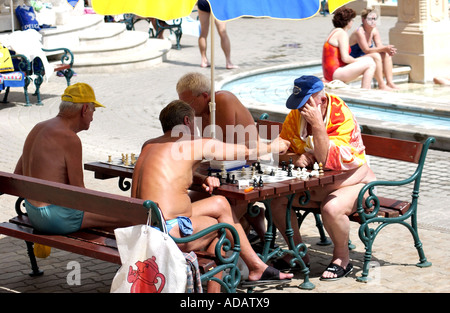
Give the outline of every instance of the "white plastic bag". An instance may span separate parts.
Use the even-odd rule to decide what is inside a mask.
[[[186,291],[187,279],[187,268],[185,259],[183,254],[171,237],[167,233],[166,229],[162,232],[152,227],[148,224],[115,229],[115,234],[122,265],[114,277],[111,287],[111,292],[122,293],[183,293]]]

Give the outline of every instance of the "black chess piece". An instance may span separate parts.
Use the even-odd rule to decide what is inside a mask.
[[[217,171],[216,176],[219,180],[220,184],[222,184],[222,177],[220,173],[218,172]]]
[[[258,182],[259,187],[263,187],[264,184],[263,183],[262,176],[260,176],[259,183]]]
[[[257,170],[258,174],[263,174],[262,167],[261,168],[261,163],[259,162],[257,162]]]
[[[292,177],[293,176],[292,172],[292,168],[293,167],[289,166],[287,171],[287,175],[288,177]]]

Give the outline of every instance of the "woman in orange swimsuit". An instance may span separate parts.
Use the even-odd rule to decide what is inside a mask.
[[[354,10],[346,7],[342,7],[335,11],[333,19],[334,28],[330,34],[323,47],[322,64],[324,77],[327,81],[340,80],[347,83],[362,75],[361,88],[370,89],[376,66],[372,58],[365,56],[357,58],[350,56],[350,51],[349,38],[347,32],[352,26],[356,14]]]

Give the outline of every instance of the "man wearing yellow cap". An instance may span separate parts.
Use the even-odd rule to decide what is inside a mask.
[[[22,154],[15,168],[15,173],[56,182],[77,186],[84,187],[82,164],[82,145],[77,133],[88,129],[93,119],[95,107],[105,107],[97,101],[93,89],[87,83],[77,83],[67,87],[61,99],[58,116],[39,123],[30,131],[25,141]],[[26,198],[25,205],[30,221],[34,228],[42,232],[54,234],[65,234],[77,231],[81,228],[96,226],[103,227],[114,225],[118,225],[118,221],[111,218],[90,213],[62,207]]]

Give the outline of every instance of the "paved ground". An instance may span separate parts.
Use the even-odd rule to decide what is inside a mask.
[[[450,255],[450,213],[445,209],[450,199],[449,175],[450,153],[433,150],[429,152],[421,189],[419,220],[420,234],[426,255],[434,266],[427,268],[419,268],[413,265],[419,260],[411,237],[406,229],[399,226],[388,227],[381,233],[374,246],[374,260],[378,266],[371,272],[375,274],[372,282],[367,284],[359,283],[354,278],[360,275],[363,256],[363,247],[357,236],[357,225],[352,225],[352,240],[358,247],[350,254],[356,270],[349,277],[333,283],[320,282],[318,278],[331,258],[331,247],[321,247],[316,245],[318,237],[311,217],[301,229],[311,256],[311,280],[317,287],[312,291],[304,291],[296,288],[301,281],[300,275],[288,286],[282,289],[255,289],[256,292],[310,293],[339,292],[359,293],[450,292],[450,266],[448,262]],[[199,68],[200,59],[196,38],[185,35],[182,39],[182,50],[171,50],[167,61],[151,69],[113,74],[98,73],[92,74],[79,74],[72,82],[86,82],[94,87],[98,100],[106,105],[107,109],[98,109],[90,130],[80,134],[84,148],[84,162],[106,159],[108,154],[116,154],[138,152],[145,139],[161,134],[158,116],[160,109],[176,97],[175,84],[181,75],[190,71],[200,71],[210,75],[209,69]],[[305,21],[284,21],[264,19],[239,19],[228,23],[228,29],[232,44],[232,60],[241,68],[230,71],[224,68],[224,58],[216,35],[216,80],[223,80],[230,76],[260,68],[321,59],[321,44],[331,28],[331,18],[319,16]],[[31,292],[83,293],[92,292],[107,293],[118,266],[54,249],[50,257],[39,261],[40,266],[45,272],[44,277],[28,278],[29,265],[24,243],[13,238],[0,236],[0,293]],[[13,171],[27,133],[38,122],[56,115],[61,95],[66,85],[63,78],[52,77],[41,89],[44,106],[24,107],[23,93],[16,89],[11,91],[9,104],[0,105],[0,171]],[[373,158],[372,165],[379,178],[386,179],[401,178],[411,169],[409,165]],[[99,181],[94,179],[92,173],[85,172],[86,187],[121,194],[116,181]],[[0,220],[4,221],[14,215],[12,197],[5,195],[0,198]],[[383,18],[380,27],[384,41],[388,40],[388,29],[395,24],[395,18]],[[81,271],[80,282],[73,278],[74,263]],[[398,191],[386,191],[391,194],[409,196],[408,189]]]

